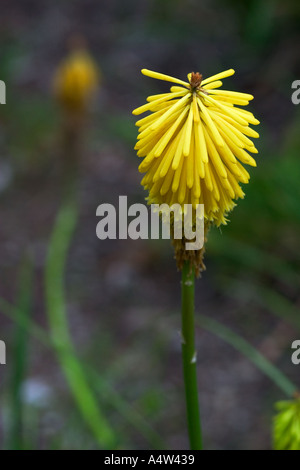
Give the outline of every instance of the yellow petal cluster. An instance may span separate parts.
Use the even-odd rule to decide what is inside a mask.
[[[88,105],[92,95],[96,90],[99,80],[100,73],[99,69],[92,58],[86,50],[82,48],[72,51],[70,55],[60,64],[55,74],[53,84],[55,95],[62,106],[69,111],[83,111]]]
[[[222,85],[222,79],[234,74],[233,68],[203,80],[199,73],[188,74],[188,82],[145,69],[141,72],[146,76],[174,83],[168,92],[147,97],[147,103],[133,111],[134,115],[150,112],[147,116],[135,122],[139,129],[138,140],[135,147],[138,156],[144,158],[138,170],[145,174],[141,183],[149,193],[148,203],[165,204],[171,205],[175,203],[197,205],[204,204],[205,219],[218,225],[226,223],[226,215],[235,205],[234,200],[245,197],[239,183],[248,183],[250,177],[243,165],[257,166],[250,153],[258,153],[251,139],[260,136],[248,124],[260,124],[252,113],[238,107],[247,105],[254,97],[249,94],[219,89]]]

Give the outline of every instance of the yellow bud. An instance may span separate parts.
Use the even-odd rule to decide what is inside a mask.
[[[54,93],[58,101],[65,110],[72,112],[82,112],[89,106],[91,99],[97,88],[100,78],[100,70],[88,52],[84,49],[79,49],[71,52],[71,53],[58,67],[54,76],[53,85]]]

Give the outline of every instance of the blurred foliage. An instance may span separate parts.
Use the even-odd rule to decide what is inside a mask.
[[[9,433],[8,446],[11,450],[20,450],[24,449],[24,422],[22,396],[22,385],[25,379],[27,372],[27,363],[28,353],[27,348],[30,342],[29,331],[23,327],[21,323],[15,322],[15,336],[11,372],[12,372],[10,393],[11,397],[11,428]],[[32,260],[26,255],[21,264],[19,278],[19,292],[17,305],[17,309],[21,311],[25,317],[29,319],[32,312],[33,290],[33,271]]]
[[[299,252],[300,214],[298,202],[300,198],[299,180],[300,176],[299,155],[300,145],[298,129],[300,121],[300,114],[298,113],[293,124],[288,130],[285,141],[279,151],[269,156],[266,151],[261,152],[258,168],[251,172],[252,178],[245,198],[234,211],[234,215],[231,219],[227,227],[222,228],[222,235],[216,231],[212,231],[209,240],[209,253],[218,264],[218,253],[222,250],[222,259],[218,266],[218,276],[230,276],[239,271],[242,279],[246,277],[251,278],[254,284],[271,285],[279,281],[282,284],[276,286],[278,291],[291,297],[297,293],[300,279],[300,256]],[[224,256],[231,263],[223,263]]]
[[[274,418],[274,425],[273,438],[274,446],[275,450],[300,450],[300,402],[299,398],[293,400],[283,401],[276,403],[277,414]]]

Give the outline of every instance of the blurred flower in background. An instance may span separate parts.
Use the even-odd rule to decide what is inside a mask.
[[[87,119],[91,106],[99,85],[101,72],[96,62],[90,54],[87,48],[85,38],[80,35],[74,35],[69,40],[70,53],[61,63],[54,74],[53,83],[54,94],[57,100],[61,110],[62,118],[60,131],[61,135],[59,147],[60,146],[62,156],[64,180],[74,179],[73,176],[78,173],[78,164],[84,152],[85,143],[84,143],[87,127]]]
[[[86,110],[90,103],[97,89],[100,79],[100,69],[88,51],[86,47],[84,38],[78,36],[71,38],[70,43],[71,53],[62,62],[57,69],[54,78],[53,86],[55,95],[58,101],[64,109],[70,112],[82,112]]]

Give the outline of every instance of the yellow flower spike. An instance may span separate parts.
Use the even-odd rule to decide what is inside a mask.
[[[90,103],[91,98],[98,86],[100,79],[100,71],[98,67],[83,45],[77,44],[73,49],[69,56],[59,65],[54,76],[53,85],[54,93],[58,101],[64,109],[70,112],[82,112],[86,110]]]
[[[258,153],[251,139],[259,137],[258,133],[248,126],[260,124],[252,113],[239,107],[247,105],[254,97],[250,94],[220,89],[223,84],[221,80],[234,74],[234,70],[230,69],[203,80],[201,73],[188,73],[188,82],[143,68],[142,73],[149,77],[175,83],[170,88],[170,92],[149,96],[146,103],[133,111],[135,115],[148,111],[149,115],[136,122],[139,132],[136,148],[139,156],[144,158],[138,169],[145,174],[142,184],[149,192],[148,202],[157,204],[192,203],[194,208],[199,203],[204,204],[204,216],[206,221],[217,225],[226,224],[228,212],[236,205],[234,200],[245,196],[240,184],[248,183],[250,176],[243,165],[257,166],[251,154]]]

